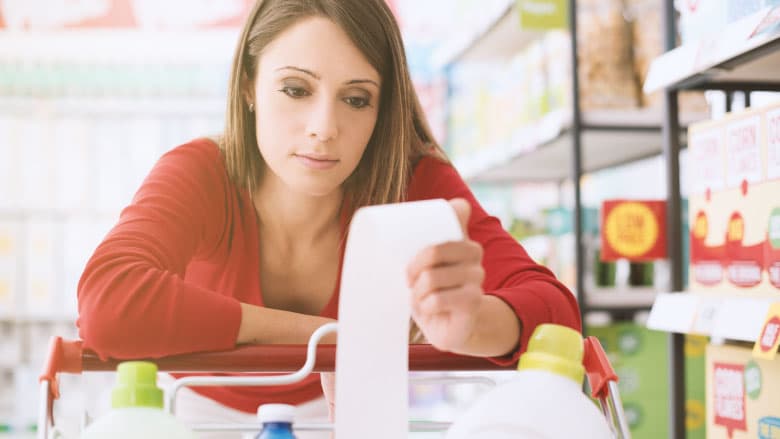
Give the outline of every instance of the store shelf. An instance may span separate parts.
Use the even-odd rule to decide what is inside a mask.
[[[114,220],[119,217],[120,209],[108,210],[89,208],[0,208],[0,220],[21,220],[36,219],[61,220],[77,218],[96,219],[109,219]]]
[[[220,64],[229,65],[239,36],[240,29],[226,28],[227,29],[154,31],[148,30],[91,29],[26,32],[6,31],[0,32],[0,57],[5,60],[13,60],[17,59],[46,61],[63,60],[87,64],[98,62],[163,62],[169,65],[179,63]]]
[[[226,106],[226,99],[218,98],[179,97],[99,98],[7,98],[0,98],[0,113],[13,114],[19,114],[37,112],[68,115],[83,114],[109,114],[113,116],[125,114],[142,114],[146,115],[179,117],[196,116],[200,117],[209,116],[220,116],[224,114]]]
[[[462,33],[455,36],[433,54],[433,66],[441,67],[456,62],[468,62],[493,61],[508,59],[521,52],[523,48],[542,36],[545,32],[523,30],[520,26],[519,16],[516,7],[517,2],[513,0],[507,0],[496,4],[496,10],[483,14],[484,22],[473,25],[474,31],[470,33]]]
[[[763,89],[780,89],[780,80],[777,75],[780,70],[780,12],[779,5],[773,9],[768,8],[729,25],[722,30],[698,41],[686,44],[664,54],[652,62],[643,90],[648,94],[665,88],[685,89],[696,88],[728,89],[731,84],[734,88]]]
[[[668,332],[704,335],[720,339],[754,342],[760,333],[769,308],[772,303],[780,303],[780,297],[770,298],[735,294],[715,293],[659,293],[653,305],[647,324],[648,328]]]
[[[548,181],[565,179],[570,176],[572,155],[571,116],[562,110],[547,114],[537,123],[517,130],[512,140],[503,145],[485,148],[455,159],[454,163],[464,178],[470,182]],[[583,172],[590,172],[661,154],[661,112],[657,109],[636,109],[632,110],[613,110],[591,111],[583,114],[582,141]],[[706,114],[683,115],[683,124],[706,119]],[[680,134],[683,141],[685,132]]]
[[[75,323],[77,316],[69,314],[10,314],[8,315],[0,315],[0,324],[4,323],[19,324],[66,324]]]
[[[627,287],[625,288],[595,288],[587,290],[585,294],[585,299],[587,310],[630,310],[649,309],[653,304],[658,293],[655,289],[644,287]]]

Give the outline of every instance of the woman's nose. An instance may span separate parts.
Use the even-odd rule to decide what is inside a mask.
[[[336,109],[332,103],[322,98],[313,109],[309,119],[309,123],[307,129],[308,136],[315,138],[320,142],[327,142],[335,139],[338,135],[338,125]]]

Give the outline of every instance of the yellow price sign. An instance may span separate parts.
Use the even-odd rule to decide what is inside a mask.
[[[605,220],[604,231],[607,242],[616,253],[623,257],[629,258],[638,257],[646,254],[655,247],[659,237],[659,222],[654,211],[649,208],[646,204],[638,202],[625,202],[619,204],[610,210]]]

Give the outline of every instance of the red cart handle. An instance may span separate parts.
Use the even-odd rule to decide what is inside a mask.
[[[583,362],[591,389],[591,393],[594,398],[599,399],[606,398],[609,394],[609,390],[608,385],[610,381],[618,382],[618,377],[611,365],[606,354],[597,338],[593,336],[589,336],[584,341],[584,355]]]
[[[231,350],[196,353],[171,356],[148,360],[155,363],[160,371],[175,372],[264,372],[279,373],[296,371],[306,362],[307,345],[243,345]],[[93,351],[82,348],[82,341],[67,341],[59,337],[53,337],[50,343],[49,356],[44,370],[40,378],[41,382],[45,380],[50,383],[50,395],[54,400],[60,396],[56,378],[58,373],[80,374],[84,371],[113,371],[122,360],[114,359],[102,359]],[[514,365],[499,365],[484,358],[464,356],[439,351],[430,345],[420,344],[409,345],[409,371],[468,371],[514,369]],[[336,345],[318,345],[314,372],[329,372],[335,370]]]

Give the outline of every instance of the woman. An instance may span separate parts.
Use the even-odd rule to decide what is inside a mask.
[[[441,350],[488,357],[503,363],[515,362],[535,326],[551,321],[580,329],[576,300],[546,269],[534,263],[493,217],[485,213],[431,136],[410,79],[399,30],[389,8],[380,0],[259,0],[249,16],[237,47],[230,80],[225,134],[219,140],[199,139],[173,149],[160,159],[116,224],[89,260],[79,285],[79,328],[86,347],[113,358],[156,357],[189,352],[228,349],[243,343],[305,343],[316,328],[336,318],[341,258],[347,225],[355,209],[368,205],[435,198],[453,200],[469,238],[424,249],[409,265],[408,280],[412,290],[413,319],[426,340]],[[201,400],[228,413],[254,413],[259,403],[276,402],[298,404],[302,411],[323,406],[321,384],[313,377],[299,384],[269,388],[197,388]],[[332,381],[322,383],[332,391]]]

